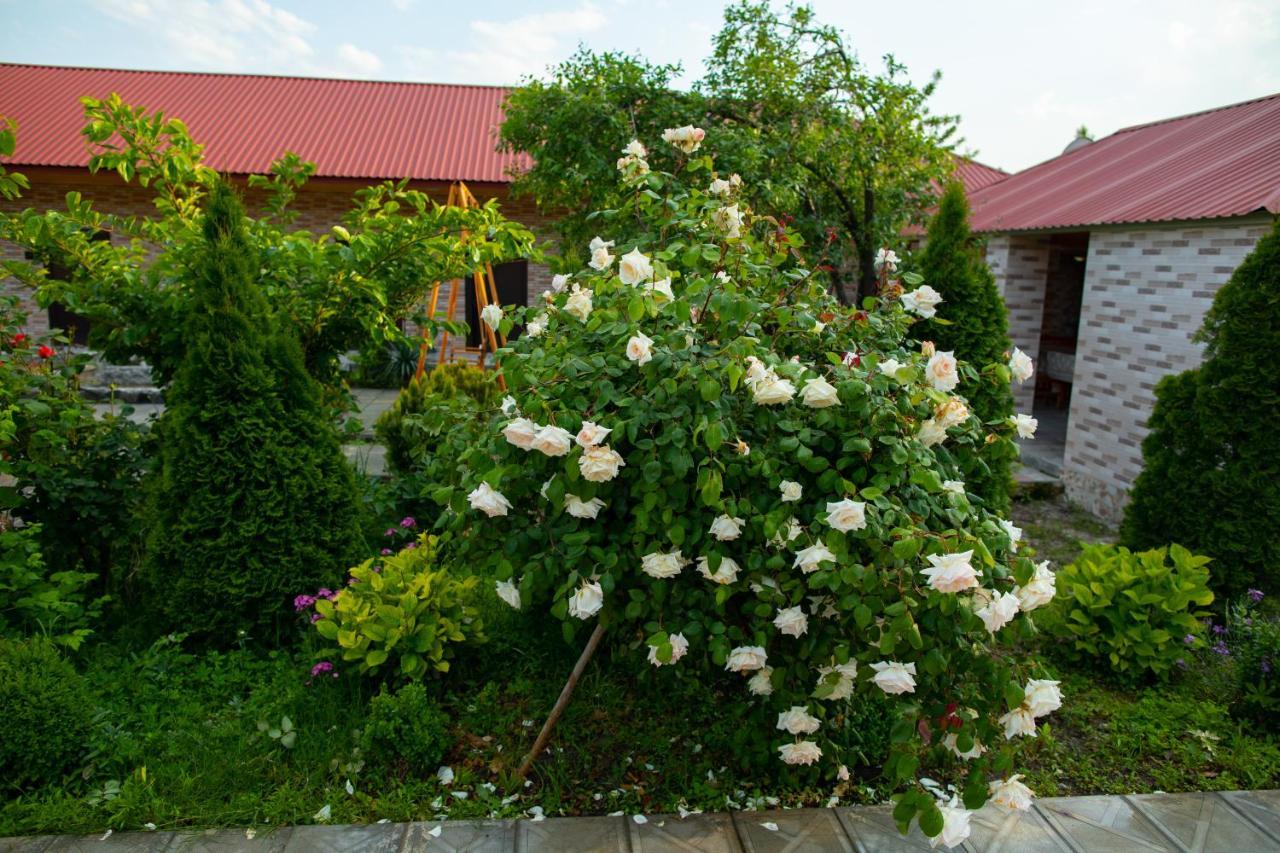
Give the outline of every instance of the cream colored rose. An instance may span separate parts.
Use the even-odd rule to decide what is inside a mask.
[[[964,497],[966,494],[965,482],[958,480],[945,480],[942,484],[942,488],[943,492],[953,497]]]
[[[838,405],[840,401],[838,395],[837,389],[822,378],[818,377],[807,382],[803,387],[801,394],[802,403],[811,408],[824,408]]]
[[[943,297],[934,289],[927,285],[922,285],[915,290],[901,295],[901,302],[905,310],[914,313],[923,318],[927,319],[936,316],[936,306],[943,301]]]
[[[817,687],[832,684],[831,692],[824,698],[830,701],[840,701],[852,697],[857,669],[856,661],[851,660],[845,664],[819,667]],[[832,675],[836,676],[833,684]]]
[[[804,489],[800,483],[793,481],[785,480],[780,483],[781,502],[795,502],[800,500]]]
[[[1010,550],[1016,552],[1023,535],[1023,531],[1006,519],[998,519],[998,523],[1010,541]]]
[[[505,516],[512,507],[509,501],[499,492],[495,490],[483,481],[479,486],[468,494],[469,503],[472,508],[483,511],[488,517]]]
[[[925,371],[927,381],[934,389],[945,392],[951,392],[958,384],[959,380],[958,367],[952,351],[936,351],[928,361]]]
[[[496,592],[500,599],[511,607],[518,610],[522,608],[522,604],[519,589],[510,580],[496,581]]]
[[[984,606],[976,611],[976,615],[981,619],[989,632],[993,634],[997,632],[1014,618],[1019,611],[1020,605],[1017,595],[1011,592],[1006,592],[1001,595],[994,597]]]
[[[711,573],[709,557],[701,556],[697,564],[697,570],[704,578],[718,584],[725,585],[736,581],[740,567],[731,557],[722,557],[718,569]]]
[[[795,396],[795,386],[788,380],[779,378],[770,368],[761,379],[753,385],[753,400],[760,405],[776,405],[788,402]]]
[[[784,744],[779,748],[780,756],[783,762],[792,765],[810,765],[815,763],[822,757],[822,752],[819,746],[813,742],[801,740],[795,743]]]
[[[1026,811],[1030,809],[1035,794],[1033,790],[1021,782],[1022,774],[1016,774],[1005,780],[989,782],[989,792],[991,801],[996,804],[1012,811]]]
[[[607,249],[602,247],[593,251],[589,260],[588,265],[599,271],[603,271],[611,267],[614,257]]]
[[[886,269],[890,272],[896,271],[898,263],[901,261],[894,251],[886,248],[881,248],[877,250],[874,262],[875,266],[878,270]]]
[[[587,320],[593,309],[591,290],[582,288],[576,283],[566,302],[565,311],[584,323]]]
[[[674,295],[672,289],[671,279],[669,277],[646,284],[645,288],[656,301],[661,302],[669,302],[674,300]]]
[[[601,444],[608,435],[612,432],[612,428],[605,428],[591,421],[584,421],[575,437],[575,441],[580,447],[587,448]]]
[[[557,274],[553,276],[551,284],[551,290],[556,293],[562,292],[567,286],[571,276],[564,274]]]
[[[754,674],[748,681],[748,690],[752,695],[763,696],[771,695],[773,691],[771,680],[773,671],[771,667],[766,666]]]
[[[887,358],[877,362],[877,368],[880,373],[896,380],[898,372],[904,365],[893,358]]]
[[[733,649],[728,657],[725,668],[730,671],[740,673],[752,672],[764,668],[767,662],[767,655],[765,649],[759,646],[741,646]]]
[[[969,760],[980,757],[986,751],[986,747],[975,738],[973,746],[969,750],[962,752],[958,749],[957,742],[957,735],[949,732],[943,740],[944,747],[960,758],[965,760]]]
[[[1022,735],[1037,737],[1035,718],[1024,705],[1017,708],[1001,716],[998,721],[1003,728],[1006,739],[1010,740],[1017,736]]]
[[[503,428],[502,433],[509,443],[527,452],[533,449],[533,444],[540,426],[527,418],[521,417],[513,420]]]
[[[636,248],[622,256],[619,265],[619,277],[624,284],[633,286],[653,278],[653,268],[650,259]]]
[[[807,574],[817,570],[822,562],[836,562],[836,556],[820,542],[796,553],[793,568],[798,568]]]
[[[972,813],[961,806],[958,796],[953,796],[948,803],[939,805],[939,810],[942,814],[944,823],[941,832],[929,841],[932,848],[942,845],[950,849],[957,847],[969,838],[971,831],[970,821]]]
[[[788,710],[778,714],[776,728],[794,735],[811,734],[817,731],[820,726],[820,721],[814,716],[810,714],[804,706],[792,706]]]
[[[717,209],[712,216],[713,224],[729,238],[739,238],[741,234],[741,227],[745,218],[736,203]]]
[[[917,440],[926,447],[931,447],[941,443],[947,438],[946,430],[935,419],[929,418],[922,422],[919,430],[917,434]]]
[[[1012,375],[1020,384],[1031,378],[1034,373],[1034,365],[1032,359],[1023,351],[1015,347],[1009,359],[1008,366]]]
[[[548,322],[548,315],[544,312],[538,315],[526,325],[525,332],[526,337],[532,338],[536,338],[541,336],[545,330]]]
[[[565,429],[550,425],[544,425],[538,431],[532,443],[532,449],[551,457],[557,457],[566,455],[572,447],[572,435]]]
[[[585,479],[591,482],[606,482],[615,478],[620,470],[625,464],[622,457],[607,445],[600,445],[585,449],[579,463],[580,471]]]
[[[733,186],[728,180],[717,178],[711,182],[708,189],[708,193],[715,196],[726,197],[732,192]]]
[[[876,673],[871,680],[888,695],[895,695],[914,692],[916,685],[914,679],[916,668],[913,662],[904,663],[896,661],[887,661],[871,664],[872,668]]]
[[[687,125],[679,128],[669,128],[663,131],[662,140],[686,153],[692,153],[698,150],[705,136],[705,130]]]
[[[669,665],[677,663],[687,652],[689,643],[682,633],[668,635],[668,642],[671,647],[670,659],[664,663],[658,657],[659,646],[649,645],[648,662],[655,666]]]
[[[583,620],[590,618],[602,608],[604,595],[601,585],[596,581],[585,581],[569,600],[568,611],[571,616]]]
[[[657,579],[669,579],[678,576],[688,562],[679,549],[671,552],[653,552],[642,557],[642,571],[646,574]]]
[[[736,539],[740,536],[744,523],[744,519],[721,514],[711,524],[709,532],[719,541],[731,541]]]
[[[587,519],[595,519],[600,511],[606,504],[599,498],[594,498],[588,501],[584,501],[576,495],[566,494],[564,498],[565,509],[572,517]]]
[[[955,593],[978,586],[977,574],[971,563],[973,551],[969,551],[938,555],[931,555],[927,557],[930,567],[923,569],[920,573],[929,578],[929,583],[932,588],[942,593]]]
[[[644,145],[638,140],[634,139],[623,148],[621,153],[627,156],[643,158],[647,156],[647,151]]]
[[[1060,708],[1062,703],[1062,695],[1059,686],[1060,682],[1055,680],[1033,679],[1028,682],[1024,689],[1024,704],[1034,718],[1046,715]]]
[[[481,312],[481,320],[492,330],[497,331],[504,315],[502,308],[495,304],[489,304],[484,307]]]
[[[964,401],[957,397],[951,397],[935,409],[934,416],[940,427],[945,430],[963,423],[969,416],[969,411]]]
[[[865,503],[846,499],[835,502],[828,502],[826,506],[826,516],[827,524],[836,530],[843,532],[864,529],[867,525],[865,513]]]
[[[642,332],[639,332],[628,340],[625,351],[627,359],[641,366],[649,362],[652,358],[652,340]]]
[[[1018,588],[1016,594],[1019,600],[1021,610],[1028,612],[1049,603],[1054,597],[1056,593],[1056,577],[1049,567],[1049,561],[1043,561],[1037,565],[1032,579],[1025,585]]]
[[[784,635],[799,637],[807,632],[808,620],[800,605],[779,610],[773,621],[774,626]]]
[[[1014,427],[1019,437],[1025,439],[1029,439],[1034,438],[1038,425],[1038,420],[1030,415],[1024,414],[1017,414],[1008,420]]]

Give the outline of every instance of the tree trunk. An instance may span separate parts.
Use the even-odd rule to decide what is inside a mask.
[[[872,188],[868,185],[864,185],[864,207],[862,219],[863,229],[856,239],[856,252],[858,260],[859,304],[863,298],[878,295],[878,276],[874,265],[875,253],[879,247],[874,245],[875,198]]]
[[[556,703],[544,724],[533,746],[524,758],[516,774],[517,780],[524,780],[537,757],[545,748],[554,727],[566,708],[581,676],[599,644],[604,632],[604,625],[599,620],[573,669]]]

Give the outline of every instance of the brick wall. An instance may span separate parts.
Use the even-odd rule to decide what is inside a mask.
[[[1127,501],[1127,493],[1142,467],[1141,442],[1147,433],[1146,422],[1154,403],[1154,385],[1164,376],[1194,367],[1202,360],[1203,346],[1192,341],[1214,296],[1270,226],[1264,222],[1224,224],[1093,232],[1090,236],[1063,479],[1069,496],[1099,516],[1118,520]]]
[[[1040,359],[1040,340],[1045,301],[1045,286],[1050,254],[1050,243],[1047,237],[1036,235],[1005,235],[994,235],[987,242],[986,256],[1009,312],[1009,332],[1013,344],[1025,352],[1039,365]],[[1031,413],[1034,395],[1034,382],[1013,385],[1016,411]]]

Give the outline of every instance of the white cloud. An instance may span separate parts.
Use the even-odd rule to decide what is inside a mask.
[[[336,49],[340,66],[349,74],[360,77],[367,77],[372,76],[382,70],[383,62],[375,53],[362,49],[349,43],[343,43]]]

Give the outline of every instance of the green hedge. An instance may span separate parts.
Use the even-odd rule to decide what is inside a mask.
[[[0,639],[0,714],[4,727],[4,736],[0,738],[0,787],[36,786],[59,781],[67,772],[74,770],[87,748],[95,702],[86,682],[47,640],[33,639],[19,641]]]

